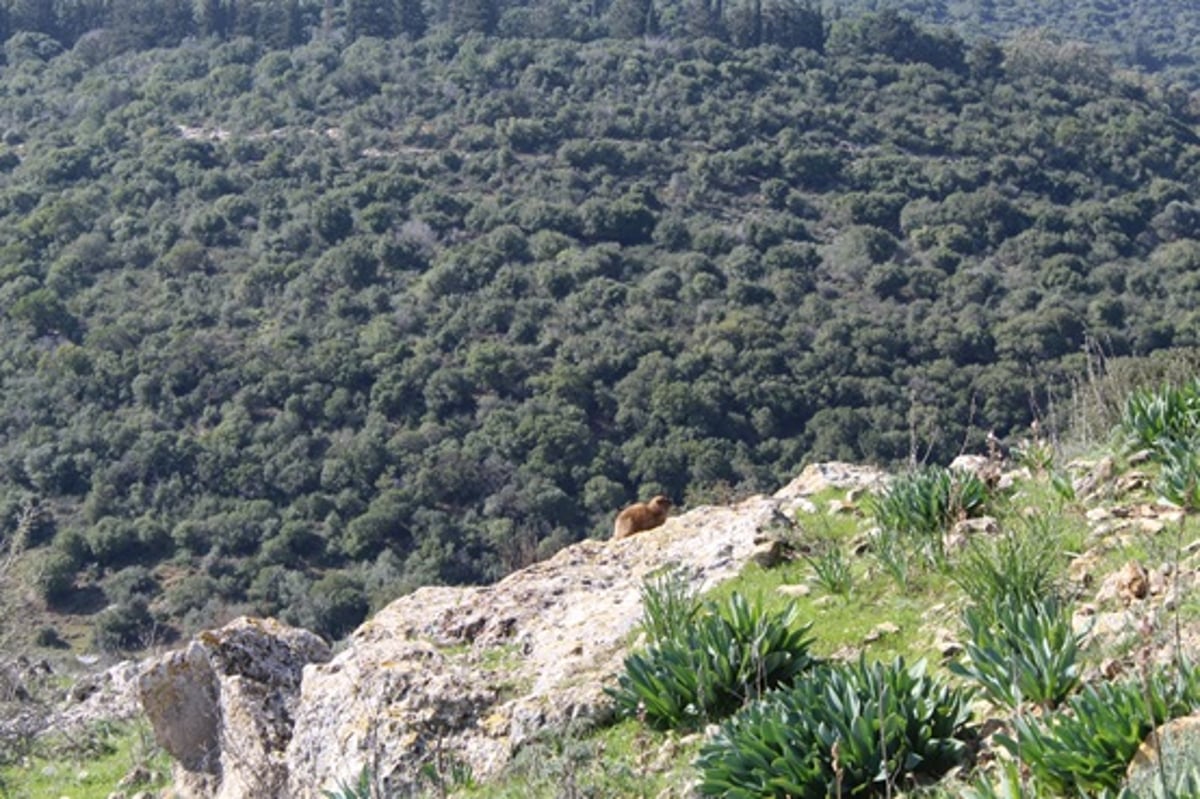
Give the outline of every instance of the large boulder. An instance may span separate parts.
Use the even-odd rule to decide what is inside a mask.
[[[174,789],[178,799],[243,799],[250,796],[283,797],[287,783],[284,753],[291,737],[303,665],[330,659],[329,647],[316,634],[269,619],[241,617],[221,629],[200,633],[185,647],[145,663],[137,682],[142,707],[158,742],[174,759]]]
[[[457,771],[483,780],[497,772],[523,743],[547,731],[601,721],[613,712],[603,687],[614,684],[641,613],[641,591],[648,576],[675,566],[696,588],[707,588],[738,573],[765,533],[777,533],[789,524],[778,509],[789,493],[774,498],[754,497],[734,507],[704,507],[667,520],[663,526],[621,541],[584,541],[486,588],[427,587],[392,603],[352,634],[346,649],[327,663],[305,667],[302,694],[286,756],[290,799],[316,799],[340,782],[353,783],[365,768],[385,795],[409,795],[426,779],[430,790]]]
[[[137,680],[141,701],[159,743],[176,759],[174,787],[178,799],[263,796],[275,799],[317,799],[366,773],[380,795],[408,795],[421,789],[440,790],[457,774],[486,779],[502,768],[522,745],[545,733],[606,720],[614,707],[604,688],[614,684],[641,617],[641,594],[647,578],[672,568],[699,591],[733,577],[764,544],[799,535],[788,514],[803,489],[796,485],[770,497],[756,496],[730,507],[702,507],[672,518],[660,527],[621,541],[584,541],[488,587],[426,587],[392,603],[355,631],[335,658],[315,635],[268,620],[242,618],[221,629],[200,634],[184,648],[149,662]],[[839,473],[830,482],[874,482],[875,475]]]

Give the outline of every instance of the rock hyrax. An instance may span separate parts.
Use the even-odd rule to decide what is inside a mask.
[[[657,527],[663,524],[672,505],[671,501],[666,496],[657,495],[648,502],[637,502],[621,510],[616,517],[612,539],[619,540]]]

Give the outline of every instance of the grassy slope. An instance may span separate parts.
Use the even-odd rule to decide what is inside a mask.
[[[831,595],[814,585],[811,595],[790,599],[777,592],[778,586],[814,582],[812,566],[803,559],[768,571],[749,564],[740,577],[714,589],[713,599],[737,592],[763,599],[767,607],[780,610],[793,601],[801,610],[801,618],[813,621],[814,649],[823,655],[853,659],[861,652],[870,660],[904,657],[909,663],[925,657],[931,664],[941,663],[937,640],[944,631],[957,639],[962,633],[957,614],[969,601],[953,578],[956,559],[945,573],[923,569],[903,588],[869,555],[852,558],[852,589],[845,595]],[[541,744],[526,758],[519,758],[507,775],[495,783],[459,788],[455,796],[570,796],[609,795],[684,797],[697,773],[689,766],[698,749],[697,736],[655,732],[628,720],[607,729],[570,735]],[[1087,503],[1065,502],[1044,476],[1022,480],[992,508],[1004,533],[1050,535],[1061,554],[1057,575],[1079,605],[1090,600],[1103,577],[1133,559],[1150,568],[1175,561],[1178,541],[1190,542],[1200,534],[1200,524],[1193,517],[1153,534],[1133,528],[1115,534],[1097,535],[1085,515],[1089,508],[1121,507],[1154,502],[1153,495],[1143,490],[1117,496],[1108,491]],[[872,523],[862,515],[827,516],[821,508],[816,514],[802,514],[799,519],[807,539],[845,548]],[[1084,652],[1085,665],[1092,670],[1107,658],[1129,663],[1134,649],[1146,645],[1145,638],[1091,644]],[[1190,641],[1200,627],[1200,597],[1193,592],[1185,593],[1178,616]],[[1068,580],[1068,563],[1084,551],[1096,557],[1087,586]],[[950,777],[923,793],[941,796],[961,796],[974,775]],[[1021,522],[1033,510],[1054,518],[1051,525],[1031,529]],[[868,634],[885,621],[898,625],[899,630],[867,644]],[[1162,624],[1151,645],[1165,646],[1173,632]],[[1004,715],[981,702],[976,721]],[[836,491],[819,497],[822,509],[831,500],[845,499]],[[572,791],[562,792],[564,774],[570,776]],[[1149,610],[1147,605],[1133,608],[1138,613]],[[1110,603],[1098,610],[1116,610]]]

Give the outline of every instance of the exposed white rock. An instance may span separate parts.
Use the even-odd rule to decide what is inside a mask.
[[[778,530],[780,506],[798,495],[788,488],[771,498],[758,495],[731,507],[702,507],[673,518],[655,530],[615,542],[584,541],[486,588],[428,587],[391,603],[352,635],[347,649],[325,664],[306,666],[300,703],[286,758],[290,799],[315,799],[339,781],[351,781],[367,766],[387,792],[404,795],[417,786],[422,766],[468,765],[477,779],[485,779],[505,764],[517,746],[548,729],[560,729],[574,721],[589,723],[605,719],[613,711],[603,687],[614,683],[641,612],[640,592],[646,578],[668,567],[677,567],[695,588],[706,589],[735,575],[751,556],[765,531]]]
[[[157,742],[174,758],[174,791],[179,799],[199,798],[238,799],[255,796],[282,797],[286,787],[286,770],[282,755],[290,739],[303,665],[329,659],[329,648],[316,634],[269,619],[238,618],[222,629],[200,633],[184,648],[147,662],[137,681],[143,711],[152,725]]]
[[[846,490],[863,488],[875,490],[886,486],[890,478],[885,472],[874,467],[857,465],[839,462],[830,462],[807,465],[799,476],[774,495],[776,498],[789,502],[801,497],[807,497],[831,488]]]

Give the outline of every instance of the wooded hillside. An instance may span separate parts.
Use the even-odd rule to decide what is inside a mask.
[[[1200,153],[1194,108],[1157,84],[1121,77],[1076,48],[976,43],[887,14],[833,20],[813,48],[662,39],[534,40],[458,34],[448,22],[416,41],[330,33],[282,50],[269,39],[195,34],[169,49],[91,49],[89,33],[64,50],[49,37],[21,32],[7,40],[0,91],[0,531],[24,556],[41,600],[60,610],[100,609],[98,644],[134,647],[162,624],[192,628],[244,606],[338,636],[376,604],[423,583],[488,581],[580,537],[605,534],[615,507],[658,491],[683,504],[778,486],[808,460],[943,461],[993,430],[1003,438],[1050,414],[1101,355],[1135,355],[1197,343],[1200,260]]]

